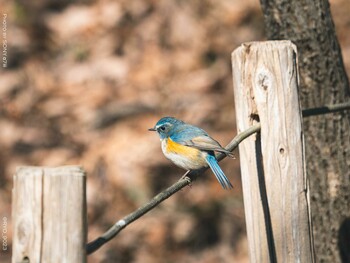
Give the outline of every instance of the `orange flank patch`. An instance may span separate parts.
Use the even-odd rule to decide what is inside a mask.
[[[199,158],[200,156],[200,150],[197,149],[192,147],[185,146],[175,142],[169,138],[167,140],[166,152],[168,153],[172,153],[180,155],[189,159],[195,160]]]
[[[185,146],[175,142],[169,138],[167,138],[162,141],[162,150],[165,156],[170,160],[180,167],[187,170],[193,170],[201,168],[207,166],[206,159],[203,153],[199,150],[193,147]]]

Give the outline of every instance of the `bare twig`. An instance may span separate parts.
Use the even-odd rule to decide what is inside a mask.
[[[305,117],[313,116],[318,115],[324,114],[341,111],[348,110],[350,110],[350,101],[348,102],[346,102],[332,105],[328,105],[321,107],[316,108],[306,109],[302,111],[302,116]]]
[[[145,214],[151,210],[163,201],[186,186],[190,184],[194,181],[196,177],[208,168],[203,168],[203,169],[188,172],[185,177],[181,179],[168,188],[157,195],[153,198],[147,203],[137,209],[117,222],[101,236],[87,244],[86,251],[87,249],[87,254],[93,253],[103,245],[113,238],[123,229],[128,225]],[[226,147],[227,150],[232,151],[238,146],[241,141],[260,130],[260,124],[256,124],[245,131],[237,135]],[[226,157],[225,154],[219,154],[217,157],[218,161],[222,160]]]

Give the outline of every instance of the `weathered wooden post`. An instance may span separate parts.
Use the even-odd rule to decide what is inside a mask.
[[[87,229],[86,218],[86,180],[84,171],[78,166],[64,166],[55,168],[39,167],[21,167],[17,169],[14,180],[12,214],[14,231],[13,242],[13,250],[12,263],[23,262],[35,262],[40,263],[51,262],[82,263],[86,262],[86,254],[85,250]]]
[[[255,42],[243,44],[232,53],[233,81],[238,132],[242,132],[257,122],[261,122],[261,132],[248,138],[239,145],[244,201],[250,256],[251,262],[314,262],[309,205],[307,178],[305,173],[303,135],[301,113],[298,95],[298,76],[296,58],[296,47],[289,41],[269,41],[265,42]]]

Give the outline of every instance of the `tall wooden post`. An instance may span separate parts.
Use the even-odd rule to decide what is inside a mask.
[[[304,152],[302,122],[298,94],[298,76],[296,59],[297,55],[296,47],[289,41],[269,41],[267,42],[256,42],[243,44],[232,53],[233,81],[238,132],[242,132],[257,122],[261,122],[261,132],[243,141],[239,146],[245,210],[250,256],[251,262],[314,262],[310,217],[307,179],[304,164]]]
[[[12,212],[14,233],[13,240],[13,250],[12,263],[23,262],[36,262],[40,263],[51,262],[82,263],[86,262],[86,254],[85,250],[87,229],[86,218],[86,180],[84,171],[79,166],[66,166],[57,168],[35,167],[22,167],[18,168],[14,177],[13,198]]]

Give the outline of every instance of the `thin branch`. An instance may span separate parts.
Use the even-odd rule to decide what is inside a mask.
[[[117,222],[101,236],[87,244],[86,251],[87,249],[87,254],[93,253],[103,245],[112,239],[123,229],[128,225],[142,216],[151,210],[163,201],[171,196],[186,186],[191,184],[199,174],[203,173],[208,168],[204,168],[196,171],[190,171],[181,179],[168,188],[157,195],[153,198],[147,203],[137,209]],[[227,150],[232,151],[246,138],[260,130],[260,124],[256,124],[243,132],[237,135],[226,147]],[[216,156],[219,162],[227,156],[224,154],[220,154]]]
[[[334,112],[342,111],[346,110],[350,110],[350,101],[348,102],[346,102],[332,105],[328,105],[321,107],[316,108],[306,109],[302,111],[302,116],[305,117],[313,116],[317,115],[326,114]]]

